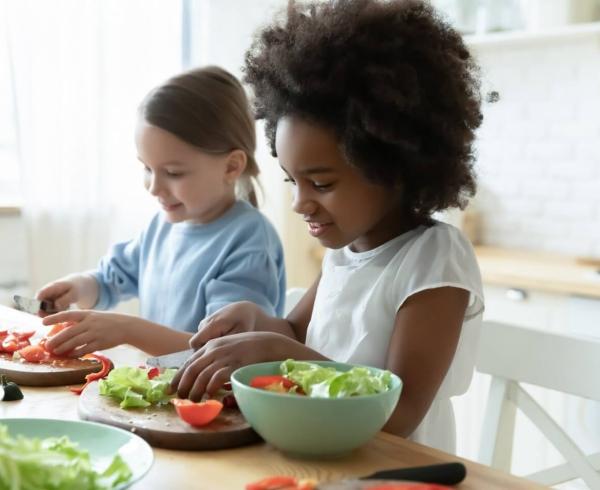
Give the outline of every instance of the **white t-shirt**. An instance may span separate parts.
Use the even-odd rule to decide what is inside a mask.
[[[455,435],[454,416],[449,397],[463,394],[467,390],[471,381],[484,303],[481,276],[473,249],[470,243],[456,227],[436,221],[432,227],[421,226],[403,234],[372,250],[359,253],[353,252],[347,247],[336,250],[328,250],[323,261],[322,270],[311,319],[307,332],[306,345],[336,361],[384,368],[396,315],[408,297],[423,290],[447,286],[462,288],[471,293],[455,357],[426,416],[410,438],[415,441],[450,452],[455,452]]]

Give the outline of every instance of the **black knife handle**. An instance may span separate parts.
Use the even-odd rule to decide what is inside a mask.
[[[396,469],[379,471],[361,479],[397,480],[404,480],[415,481],[448,485],[454,485],[463,481],[466,475],[466,469],[463,463],[448,463],[425,466]]]

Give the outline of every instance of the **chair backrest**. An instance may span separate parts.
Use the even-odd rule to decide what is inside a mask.
[[[286,297],[284,311],[284,318],[289,314],[304,295],[307,289],[303,288],[296,287],[287,289],[286,293]]]
[[[600,467],[600,453],[587,457],[566,433],[530,395],[519,383],[527,383],[594,400],[600,400],[600,338],[575,337],[494,322],[484,321],[482,330],[476,365],[478,371],[492,376],[488,401],[484,421],[479,457],[481,462],[510,472],[510,467],[516,408],[520,409],[552,443],[565,459],[567,463],[527,476],[533,480],[549,485],[557,484],[575,478],[582,478],[590,488],[600,490],[600,476],[597,471]]]

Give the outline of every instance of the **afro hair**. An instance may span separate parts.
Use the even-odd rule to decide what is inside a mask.
[[[277,121],[284,116],[295,116],[332,129],[349,164],[355,166],[370,181],[388,186],[403,186],[406,204],[416,218],[428,219],[433,212],[452,207],[465,207],[467,198],[475,193],[473,141],[482,119],[478,68],[459,34],[441,18],[427,2],[414,0],[331,0],[305,3],[290,1],[286,15],[258,33],[245,58],[244,79],[254,90],[254,110],[257,119],[265,119],[267,136],[274,157]]]

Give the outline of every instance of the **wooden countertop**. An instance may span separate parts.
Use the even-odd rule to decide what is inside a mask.
[[[153,448],[155,460],[148,474],[139,482],[132,486],[132,490],[164,490],[169,489],[188,490],[243,490],[245,484],[268,476],[285,475],[328,481],[367,475],[379,470],[460,461],[466,465],[467,477],[462,483],[454,487],[458,490],[501,490],[508,488],[518,490],[546,488],[529,481],[386,433],[379,433],[373,440],[344,458],[324,461],[291,459],[264,442],[240,448],[215,451],[179,451]],[[49,387],[45,388],[23,387],[24,400],[9,402],[0,402],[0,419],[12,417],[27,418],[46,418],[77,420],[78,397],[70,392],[67,387]],[[137,365],[147,357],[140,351],[127,346],[122,346],[103,352],[117,365]],[[30,328],[37,328],[41,320],[0,305],[0,323],[8,328],[21,324]]]
[[[580,259],[568,256],[550,253],[526,251],[484,246],[479,246],[475,248],[482,275],[485,284],[504,286],[514,288],[532,289],[563,294],[581,295],[600,299],[600,260],[590,259]]]
[[[153,448],[155,459],[150,472],[138,483],[132,486],[132,490],[164,490],[168,489],[189,490],[243,490],[245,484],[268,476],[279,475],[291,475],[304,478],[314,478],[320,481],[331,481],[344,478],[363,476],[378,470],[459,461],[463,461],[467,468],[467,479],[454,487],[458,490],[503,490],[508,488],[516,490],[547,488],[537,484],[443,452],[385,433],[380,433],[369,443],[344,459],[326,461],[298,460],[289,458],[267,444],[262,443],[240,448],[215,451],[178,451]],[[31,388],[23,387],[24,399],[19,402],[0,402],[0,417],[27,417],[77,420],[77,398],[64,387],[50,388]]]

